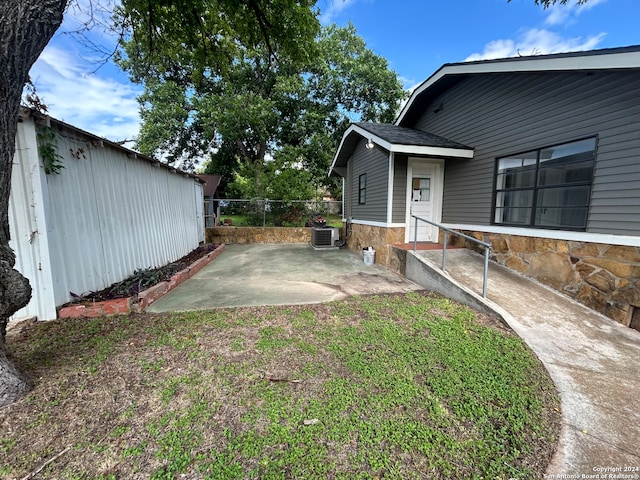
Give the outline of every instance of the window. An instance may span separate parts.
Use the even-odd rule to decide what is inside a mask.
[[[593,176],[595,157],[596,137],[497,159],[497,165],[494,212],[494,223],[504,225],[576,230],[585,230],[586,226]]]
[[[358,203],[361,204],[365,204],[366,202],[366,174],[361,174],[359,177],[359,196]]]
[[[430,201],[430,178],[413,178],[412,183],[412,200],[416,202],[426,202]]]

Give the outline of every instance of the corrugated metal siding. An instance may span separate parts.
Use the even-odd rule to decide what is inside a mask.
[[[47,241],[47,232],[43,204],[43,186],[38,156],[36,135],[32,124],[19,123],[16,138],[16,150],[12,170],[11,193],[9,204],[9,220],[11,236],[10,246],[16,254],[16,269],[29,279],[32,289],[32,298],[28,305],[14,314],[12,319],[34,316],[41,318],[55,318],[56,314]]]
[[[154,165],[146,161],[128,157],[124,152],[93,144],[76,132],[58,130],[58,151],[63,157],[64,170],[58,175],[47,175],[50,195],[50,241],[55,282],[55,298],[58,305],[71,299],[69,292],[80,293],[104,288],[129,276],[137,269],[158,267],[175,260],[197,247],[199,241],[193,179]]]
[[[369,150],[365,148],[366,140],[361,140],[355,150],[352,159],[351,194],[352,213],[354,220],[374,221],[386,223],[387,209],[388,177],[388,154],[378,148]],[[362,205],[358,204],[359,186],[359,177],[362,173],[367,175],[366,203]]]
[[[405,156],[396,154],[394,160],[393,193],[392,216],[392,223],[402,223],[406,222],[407,171],[407,157]]]
[[[595,233],[640,234],[640,95],[640,75],[630,72],[503,74],[467,78],[435,100],[414,127],[475,147],[473,160],[447,160],[446,167],[443,221],[449,223],[490,224],[495,157],[506,155],[595,135],[599,138],[595,176],[587,231]],[[433,105],[443,106],[436,114]]]
[[[58,153],[62,156],[63,169],[57,174],[43,175],[36,152],[35,165],[28,173],[25,169],[24,151],[34,152],[35,145],[35,128],[32,119],[26,119],[20,127],[24,132],[17,139],[21,149],[16,155],[16,169],[25,175],[14,175],[15,181],[25,185],[12,187],[12,229],[16,232],[14,249],[19,252],[18,269],[26,273],[35,262],[44,258],[50,265],[51,275],[37,286],[32,280],[34,295],[28,311],[42,319],[55,318],[55,306],[71,300],[70,291],[78,294],[104,288],[131,275],[137,269],[157,267],[178,259],[198,246],[200,238],[197,220],[196,183],[194,179],[140,159],[129,158],[126,152],[105,146],[80,133],[53,122]],[[31,182],[41,182],[43,200],[41,205],[27,197]],[[43,220],[34,226],[24,220],[28,214]],[[38,296],[40,291],[48,291],[50,299],[42,304]],[[28,242],[31,231],[47,234],[34,237],[40,242]],[[25,150],[24,131],[33,138]],[[28,213],[31,204],[35,213]]]

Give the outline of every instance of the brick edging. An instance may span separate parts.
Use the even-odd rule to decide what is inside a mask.
[[[161,282],[143,291],[132,297],[116,299],[93,303],[92,305],[73,305],[61,308],[58,313],[58,318],[94,318],[104,316],[127,314],[133,312],[143,312],[147,307],[194,275],[216,258],[224,251],[225,245],[221,244],[213,251],[202,257],[184,269],[176,273],[167,281]]]

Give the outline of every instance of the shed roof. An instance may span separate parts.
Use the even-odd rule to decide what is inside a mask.
[[[172,166],[154,158],[128,148],[119,143],[107,139],[74,126],[65,122],[41,113],[34,109],[25,107],[21,107],[19,114],[19,119],[32,117],[37,123],[44,124],[48,126],[54,125],[76,133],[88,138],[92,143],[103,146],[107,145],[111,148],[125,153],[128,158],[135,159],[139,159],[150,163],[158,167],[164,168],[174,173],[183,175],[191,178],[200,183],[204,183],[204,181],[194,174]]]
[[[199,178],[204,182],[203,191],[205,197],[215,197],[222,178],[222,175],[212,174],[197,174],[198,178]]]

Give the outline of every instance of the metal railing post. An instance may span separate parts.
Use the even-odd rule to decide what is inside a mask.
[[[487,291],[488,277],[489,255],[489,247],[484,246],[484,269],[483,284],[482,297],[486,299]]]
[[[489,251],[491,247],[491,243],[484,242],[463,233],[453,230],[431,221],[411,214],[411,217],[415,218],[414,239],[414,254],[417,249],[417,236],[418,222],[419,220],[443,230],[443,246],[442,271],[446,273],[446,247],[448,242],[447,237],[447,232],[460,236],[468,240],[484,247],[484,263],[483,282],[482,295],[484,299],[486,297],[488,282]]]
[[[446,271],[446,256],[447,236],[447,231],[443,229],[443,250],[442,265],[442,269],[445,273]]]

